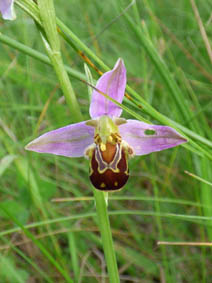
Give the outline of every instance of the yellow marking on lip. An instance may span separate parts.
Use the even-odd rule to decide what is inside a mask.
[[[109,142],[112,142],[113,141],[113,137],[111,136],[109,136],[108,139]]]
[[[105,151],[106,149],[106,145],[102,143],[101,143],[100,147],[102,151]]]
[[[102,182],[100,186],[101,188],[105,188],[106,187],[105,183]]]
[[[118,181],[114,182],[114,186],[118,186],[118,182],[116,182]]]

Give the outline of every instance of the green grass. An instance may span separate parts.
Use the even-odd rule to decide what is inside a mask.
[[[171,125],[187,137],[189,141],[186,145],[141,157],[136,157],[129,162],[131,176],[128,183],[122,191],[109,195],[109,215],[121,282],[210,282],[212,259],[210,247],[185,246],[158,246],[157,241],[182,242],[212,242],[212,183],[211,80],[211,64],[200,29],[190,2],[186,0],[172,1],[139,1],[125,10],[130,2],[125,0],[107,1],[71,1],[62,0],[54,2],[58,19],[57,23],[66,36],[60,36],[63,59],[84,119],[89,119],[89,102],[88,87],[79,79],[86,79],[83,61],[72,46],[79,48],[104,72],[113,66],[118,57],[123,57],[127,70],[128,85],[127,92],[132,96],[133,101],[124,100],[122,117],[147,120],[151,123]],[[107,274],[92,189],[88,177],[88,161],[82,158],[76,159],[26,152],[23,146],[42,133],[75,122],[77,118],[65,101],[57,78],[46,53],[38,28],[32,19],[16,5],[17,19],[13,22],[1,20],[0,31],[0,146],[0,226],[0,282],[27,282],[32,279],[38,282],[108,282]],[[211,9],[211,2],[207,0],[196,4],[207,35],[211,35],[210,13]],[[47,102],[49,103],[43,118],[39,119]],[[54,198],[67,198],[65,202],[54,202]],[[95,81],[99,76],[89,67]],[[19,3],[30,3],[30,0],[18,0]]]

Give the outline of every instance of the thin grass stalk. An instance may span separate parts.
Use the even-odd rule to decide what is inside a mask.
[[[210,217],[195,215],[176,214],[172,213],[158,213],[154,211],[129,210],[118,210],[116,211],[108,211],[108,215],[125,215],[125,216],[129,215],[150,216],[154,217],[158,216],[166,218],[174,219],[178,219],[181,221],[187,221],[195,223],[201,225],[207,225],[211,227],[212,227],[212,224],[206,222],[211,221],[211,217]],[[60,223],[72,220],[76,220],[83,219],[91,217],[96,217],[96,213],[94,212],[89,212],[87,213],[79,214],[56,218],[33,223],[25,225],[24,227],[28,229],[30,228],[34,228],[47,225],[47,224]],[[0,237],[21,231],[21,227],[16,227],[0,232]]]
[[[38,5],[40,13],[41,21],[45,34],[42,33],[42,37],[46,50],[51,61],[59,81],[64,95],[67,103],[69,107],[73,119],[77,122],[83,120],[83,117],[71,83],[67,73],[64,66],[61,54],[59,37],[56,26],[56,19],[54,7],[54,4],[52,0],[38,0]]]

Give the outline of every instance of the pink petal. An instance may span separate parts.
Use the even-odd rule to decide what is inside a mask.
[[[142,122],[135,120],[127,120],[127,123],[119,126],[120,134],[123,140],[125,140],[134,150],[135,155],[143,155],[148,154],[152,152],[159,151],[173,147],[188,141],[183,137],[175,130],[170,127],[166,126],[152,125]]]
[[[113,70],[105,73],[101,76],[97,83],[96,88],[116,100],[120,103],[122,103],[125,91],[126,83],[126,71],[123,60],[119,58],[114,67]],[[119,117],[121,115],[122,109],[99,93],[97,90],[93,90],[91,103],[90,106],[90,117],[95,118],[104,115]]]
[[[3,18],[9,20],[14,20],[16,17],[14,10],[14,0],[0,0],[0,11],[2,15]]]
[[[93,143],[94,137],[94,128],[86,125],[86,121],[78,123],[69,125],[46,133],[42,135],[28,144],[25,149],[41,153],[48,153],[70,157],[79,157],[84,155],[84,151],[86,147]]]

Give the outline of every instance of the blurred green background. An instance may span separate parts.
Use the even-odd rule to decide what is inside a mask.
[[[34,138],[45,132],[72,123],[74,119],[66,104],[55,74],[53,68],[7,45],[0,42],[0,250],[0,283],[11,282],[66,282],[60,272],[52,265],[50,256],[42,253],[39,245],[43,245],[51,255],[76,282],[108,282],[95,212],[92,189],[88,177],[88,161],[83,158],[72,159],[44,154],[38,154],[24,151],[24,146]],[[129,6],[130,2],[122,0],[109,1],[61,0],[55,2],[56,14],[87,46],[111,68],[119,57],[123,58],[127,69],[128,84],[145,100],[159,112],[210,141],[211,137],[212,113],[211,87],[212,75],[211,71],[212,53],[210,48],[212,32],[211,17],[212,4],[210,0],[196,1],[196,7],[193,0],[165,1],[141,0]],[[116,193],[110,194],[108,210],[114,213],[110,218],[120,274],[121,282],[212,282],[212,261],[211,248],[205,246],[158,246],[157,241],[182,242],[212,242],[212,205],[212,186],[185,174],[185,170],[195,174],[207,181],[212,182],[211,160],[201,152],[180,146],[169,150],[135,158],[129,161],[130,179],[124,189]],[[0,32],[32,48],[45,54],[45,50],[39,32],[32,19],[19,8],[15,6],[17,15],[16,21],[0,21]],[[143,32],[168,68],[169,75],[181,90],[177,99],[170,90],[135,29]],[[84,75],[84,62],[72,48],[61,38],[62,53],[65,64]],[[89,99],[87,86],[77,79],[70,77],[85,119],[89,119]],[[124,104],[152,123],[161,124],[150,115],[128,103],[125,98]],[[27,236],[23,232],[17,231],[18,226],[17,221],[23,225],[32,224],[31,235]],[[197,143],[211,156],[211,148],[197,140]],[[68,202],[53,202],[52,198],[70,198],[74,198]],[[90,68],[94,79],[98,79],[98,75]],[[134,118],[123,111],[122,117]],[[200,26],[205,30],[206,38],[201,31]],[[49,224],[48,219],[56,221]]]

